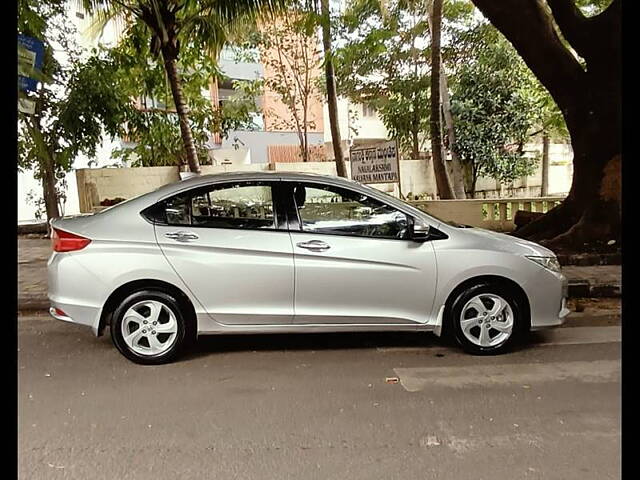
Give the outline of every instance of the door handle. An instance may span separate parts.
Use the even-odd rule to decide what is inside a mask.
[[[296,244],[298,247],[310,250],[311,251],[324,251],[330,249],[330,246],[326,243],[322,241],[316,240],[312,240],[307,242],[300,242]]]
[[[171,232],[165,233],[165,237],[179,241],[188,241],[198,239],[199,237],[198,235],[190,232],[180,231],[176,232]]]

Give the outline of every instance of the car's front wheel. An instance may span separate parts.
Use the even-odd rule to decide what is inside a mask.
[[[508,349],[520,336],[524,325],[523,310],[516,295],[509,288],[499,284],[483,283],[468,288],[461,292],[455,300],[451,309],[453,332],[457,341],[465,351],[474,354],[499,354]]]
[[[115,311],[111,323],[111,336],[114,344],[123,355],[134,362],[142,364],[160,364],[169,362],[176,358],[184,345],[186,335],[185,322],[177,301],[170,295],[164,292],[149,290],[144,290],[133,293],[126,298]]]

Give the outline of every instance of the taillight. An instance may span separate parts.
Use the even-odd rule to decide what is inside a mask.
[[[52,233],[51,237],[53,250],[57,252],[65,252],[81,250],[89,244],[91,240],[87,238],[58,229],[52,227]]]

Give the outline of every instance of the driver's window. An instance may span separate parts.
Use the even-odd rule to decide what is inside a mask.
[[[366,195],[335,187],[300,184],[294,187],[294,195],[301,223],[301,229],[306,232],[340,235],[351,235],[380,238],[405,238],[407,230],[407,218],[405,214]]]

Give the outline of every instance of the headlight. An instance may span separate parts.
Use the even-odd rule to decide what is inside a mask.
[[[557,259],[557,257],[553,256],[527,256],[527,258],[548,269],[554,272],[560,273],[561,267]]]

